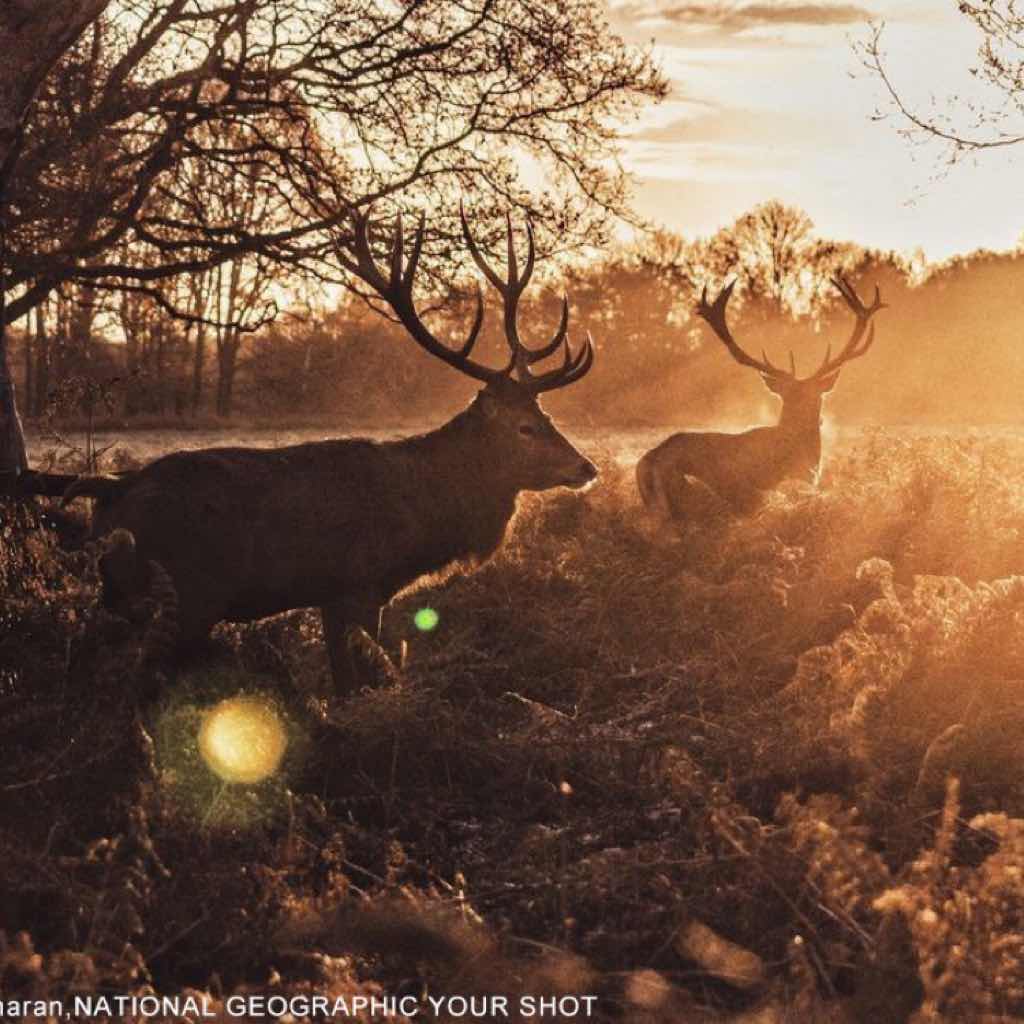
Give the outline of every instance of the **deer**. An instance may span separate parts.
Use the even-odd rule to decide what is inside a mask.
[[[426,220],[421,217],[406,259],[401,216],[395,221],[387,264],[382,270],[371,248],[369,212],[355,212],[353,239],[336,253],[342,266],[386,302],[413,341],[430,355],[483,385],[468,406],[436,430],[399,440],[335,439],[272,449],[225,447],[169,453],[134,472],[79,478],[64,491],[64,503],[83,497],[96,499],[91,530],[94,539],[123,530],[134,540],[135,556],[128,558],[122,532],[115,559],[100,560],[104,604],[114,609],[146,589],[152,562],[166,570],[178,594],[179,650],[188,652],[203,644],[212,627],[220,621],[252,621],[296,608],[319,607],[336,696],[350,697],[363,683],[351,631],[362,629],[377,642],[383,610],[397,595],[423,580],[477,567],[498,550],[523,492],[586,488],[597,476],[597,468],[568,441],[540,406],[540,395],[579,382],[594,364],[594,345],[589,333],[575,351],[568,338],[569,303],[563,296],[560,320],[549,342],[529,348],[519,335],[519,303],[535,269],[534,234],[528,221],[525,265],[519,270],[511,217],[507,217],[507,266],[504,278],[484,258],[460,206],[462,234],[473,260],[502,301],[509,360],[497,369],[471,358],[484,318],[483,289],[477,286],[475,316],[464,341],[456,347],[441,341],[422,320],[413,298],[414,280],[423,247]],[[561,351],[560,363],[545,371],[533,366]]]
[[[877,285],[871,305],[865,305],[850,284],[841,276],[830,279],[856,318],[849,339],[834,357],[830,345],[820,366],[806,378],[798,377],[792,351],[789,371],[773,364],[763,352],[761,360],[751,356],[735,340],[726,321],[726,309],[737,281],[729,282],[710,303],[705,284],[695,311],[711,328],[736,363],[759,372],[766,387],[783,401],[777,424],[736,433],[687,431],[674,434],[640,457],[635,475],[641,500],[658,524],[667,525],[691,522],[723,510],[743,517],[756,511],[767,493],[789,478],[817,483],[822,453],[821,423],[823,399],[834,387],[844,364],[866,355],[874,341],[874,315],[884,307]]]

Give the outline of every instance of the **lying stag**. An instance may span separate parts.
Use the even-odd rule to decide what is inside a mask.
[[[556,428],[537,402],[540,393],[573,384],[590,369],[594,356],[590,337],[575,354],[567,341],[568,303],[563,299],[561,322],[549,343],[532,350],[519,341],[517,309],[534,267],[534,241],[528,224],[528,253],[520,274],[509,219],[507,280],[502,280],[484,260],[462,215],[462,229],[471,255],[502,298],[510,360],[504,369],[492,369],[470,358],[483,321],[483,297],[478,291],[475,320],[462,347],[454,349],[440,342],[418,316],[411,292],[425,232],[422,220],[405,263],[401,219],[396,223],[387,273],[376,264],[368,239],[368,216],[357,215],[351,254],[341,254],[341,263],[388,303],[413,339],[430,354],[484,384],[472,403],[444,426],[422,435],[383,444],[363,439],[334,440],[270,450],[234,447],[172,453],[129,475],[80,479],[66,491],[65,501],[84,495],[98,499],[92,529],[97,538],[120,528],[134,534],[138,556],[129,567],[101,564],[106,602],[114,606],[146,587],[145,568],[151,560],[166,568],[178,592],[182,649],[195,645],[221,620],[250,621],[294,608],[320,607],[335,687],[346,695],[360,684],[360,669],[346,639],[350,627],[361,627],[377,638],[382,610],[395,595],[425,575],[460,564],[472,566],[488,558],[500,544],[521,492],[584,487],[598,472]],[[558,367],[534,374],[529,367],[562,349],[565,357]]]
[[[706,286],[695,311],[709,324],[735,361],[759,372],[767,388],[783,400],[778,424],[751,429],[737,434],[717,432],[684,432],[673,435],[643,456],[637,464],[637,482],[642,501],[660,521],[679,522],[700,518],[700,511],[722,502],[740,515],[754,511],[766,492],[788,478],[816,481],[821,457],[821,417],[823,396],[833,388],[844,363],[864,355],[874,342],[873,315],[883,307],[877,287],[872,305],[865,306],[851,286],[841,276],[832,280],[857,318],[851,336],[834,359],[829,348],[820,367],[806,379],[797,378],[792,352],[789,372],[774,365],[763,355],[761,360],[749,356],[735,341],[726,322],[726,307],[736,282],[729,283],[709,305]]]

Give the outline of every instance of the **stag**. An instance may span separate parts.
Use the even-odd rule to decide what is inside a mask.
[[[808,377],[798,379],[792,352],[788,371],[774,365],[763,352],[760,360],[749,355],[735,340],[726,321],[726,308],[736,282],[726,285],[711,304],[705,287],[696,308],[735,361],[760,373],[767,388],[783,401],[778,423],[741,432],[682,432],[673,435],[639,459],[636,472],[639,492],[646,507],[662,522],[683,522],[701,517],[701,512],[722,505],[741,515],[755,511],[766,493],[785,479],[817,480],[821,456],[821,419],[823,398],[834,386],[844,364],[865,354],[874,342],[873,315],[884,307],[877,286],[872,304],[866,306],[846,280],[837,276],[832,282],[854,314],[855,321],[850,338],[834,358],[830,346],[820,367]]]
[[[180,648],[193,649],[218,621],[250,621],[299,607],[319,607],[335,686],[340,696],[352,693],[362,681],[350,630],[358,627],[377,639],[383,608],[399,593],[426,576],[481,563],[499,547],[521,492],[584,487],[597,477],[597,469],[558,430],[539,405],[540,394],[575,383],[589,371],[595,354],[590,336],[573,352],[568,339],[569,303],[563,298],[560,322],[549,342],[532,349],[519,340],[518,306],[534,270],[534,237],[528,223],[526,263],[519,271],[510,217],[508,221],[507,273],[504,280],[483,257],[460,210],[463,234],[472,258],[502,299],[509,360],[504,368],[492,368],[470,358],[485,315],[482,291],[477,289],[475,318],[463,344],[453,348],[439,340],[419,317],[413,298],[413,284],[425,237],[422,218],[406,261],[401,218],[396,221],[387,268],[380,268],[370,247],[368,214],[357,213],[351,248],[338,253],[341,264],[387,303],[413,340],[431,355],[483,385],[469,406],[437,430],[400,440],[337,439],[269,450],[227,447],[169,454],[130,474],[79,479],[65,492],[65,502],[84,495],[97,500],[92,529],[94,537],[125,529],[135,538],[137,558],[100,564],[106,604],[114,606],[146,588],[151,561],[166,569],[179,595]],[[564,358],[552,369],[533,372],[534,364],[561,351]]]

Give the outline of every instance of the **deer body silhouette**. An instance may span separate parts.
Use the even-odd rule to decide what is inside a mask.
[[[785,479],[817,480],[821,456],[821,422],[823,397],[833,388],[844,364],[867,353],[874,340],[873,316],[883,305],[877,287],[871,305],[865,305],[845,279],[838,277],[832,280],[857,318],[851,336],[835,358],[829,348],[820,367],[807,378],[797,378],[792,354],[788,371],[774,365],[763,355],[760,361],[746,353],[734,339],[726,321],[726,307],[736,282],[729,283],[710,304],[705,287],[696,309],[736,361],[759,372],[766,386],[783,401],[777,424],[736,433],[692,431],[674,434],[640,458],[635,474],[641,499],[656,519],[673,524],[702,519],[726,509],[741,515],[755,511],[766,493]]]
[[[483,260],[462,214],[462,230],[473,258],[502,298],[509,364],[501,369],[490,368],[470,358],[483,321],[483,299],[478,290],[475,320],[463,345],[453,349],[436,338],[418,316],[412,297],[413,280],[423,244],[424,224],[421,220],[406,262],[400,218],[391,241],[388,271],[381,270],[372,253],[367,215],[357,215],[351,250],[338,253],[342,264],[388,303],[412,338],[431,355],[484,384],[470,405],[442,427],[420,436],[387,443],[345,438],[278,449],[222,448],[170,454],[131,474],[78,479],[66,492],[65,501],[82,495],[97,498],[92,531],[97,538],[120,528],[135,537],[136,557],[101,566],[106,602],[114,607],[146,589],[149,563],[156,562],[170,575],[179,596],[180,648],[194,647],[221,620],[248,621],[293,608],[319,606],[336,690],[347,695],[362,683],[348,631],[359,626],[376,638],[382,609],[396,594],[426,575],[481,562],[499,547],[521,491],[584,487],[597,476],[596,468],[560,433],[538,404],[540,393],[575,383],[590,369],[594,353],[590,338],[574,353],[567,340],[568,302],[563,300],[561,322],[549,343],[530,349],[519,340],[517,306],[534,268],[534,241],[528,224],[528,255],[521,275],[508,222],[508,275],[504,280]],[[562,349],[564,359],[554,369],[534,374],[530,366]]]

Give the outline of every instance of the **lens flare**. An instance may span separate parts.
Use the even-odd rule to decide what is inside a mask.
[[[436,628],[439,622],[439,615],[437,611],[432,608],[425,607],[418,610],[414,616],[414,623],[417,629],[423,632],[429,632]]]
[[[208,766],[225,781],[237,783],[256,783],[272,775],[279,766],[287,745],[287,737],[284,724],[274,709],[265,701],[252,697],[235,697],[219,703],[205,715],[199,732],[199,749]]]

